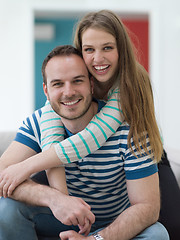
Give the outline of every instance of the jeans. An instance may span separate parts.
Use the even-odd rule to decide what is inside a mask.
[[[0,198],[0,240],[21,240],[19,239],[28,240],[38,240],[38,236],[53,237],[58,237],[60,232],[68,230],[72,230],[79,231],[78,227],[74,226],[67,226],[63,224],[54,217],[50,209],[46,207],[40,207],[32,206],[7,198]],[[139,239],[148,240],[170,240],[167,232],[163,225],[159,223],[156,223],[149,227],[136,237],[135,236],[134,240],[141,240]],[[104,225],[95,222],[95,223],[92,229],[93,232],[102,229],[108,222],[103,221]]]

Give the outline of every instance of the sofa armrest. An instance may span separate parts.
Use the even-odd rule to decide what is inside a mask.
[[[177,180],[179,186],[180,188],[180,151],[179,149],[175,149],[168,147],[165,148],[165,149],[167,153],[167,156],[169,161],[174,174]]]
[[[13,140],[15,137],[16,133],[15,131],[11,131],[7,132],[9,131],[3,131],[5,132],[0,132],[0,157],[7,148]]]

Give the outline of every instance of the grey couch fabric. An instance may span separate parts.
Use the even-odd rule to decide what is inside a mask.
[[[10,144],[14,138],[16,133],[16,132],[11,131],[9,132],[0,132],[0,157],[2,154]]]

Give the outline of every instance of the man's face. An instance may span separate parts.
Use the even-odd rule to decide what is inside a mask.
[[[47,85],[43,84],[44,91],[47,97],[50,102],[52,107],[57,114],[66,119],[71,120],[77,119],[84,115],[88,110],[91,105],[92,99],[92,89],[87,70],[86,66],[82,58],[73,54],[69,56],[56,56],[51,59],[47,64],[45,71],[47,80]]]

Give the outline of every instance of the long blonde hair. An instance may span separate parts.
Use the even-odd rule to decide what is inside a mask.
[[[120,97],[121,108],[123,112],[125,119],[128,123],[130,125],[130,129],[128,137],[128,144],[132,147],[131,142],[131,138],[133,138],[135,146],[141,153],[141,144],[146,153],[147,152],[146,136],[142,133],[147,133],[150,139],[151,151],[153,154],[155,162],[159,162],[162,156],[163,148],[161,139],[155,116],[153,93],[151,83],[147,72],[137,60],[135,56],[134,48],[125,27],[117,15],[110,11],[106,10],[101,10],[103,11],[88,13],[78,24],[76,30],[74,39],[74,43],[77,49],[82,52],[82,34],[89,28],[94,28],[103,30],[109,33],[114,36],[116,40],[119,57],[119,66],[118,73],[115,73],[114,80],[119,79]]]

